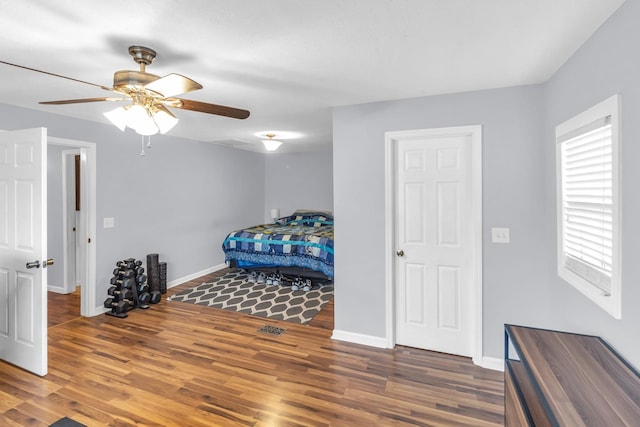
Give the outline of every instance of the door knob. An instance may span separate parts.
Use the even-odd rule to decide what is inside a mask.
[[[26,267],[27,269],[38,268],[40,267],[40,262],[41,261],[37,260],[33,262],[30,262],[26,263]]]
[[[26,268],[29,269],[36,268],[40,268],[40,262],[41,261],[37,260],[35,261],[26,263]],[[42,268],[45,268],[54,264],[54,259],[49,258],[49,259],[43,261],[42,264]]]
[[[404,251],[402,250],[398,250],[396,253],[398,257],[403,257],[404,255]]]

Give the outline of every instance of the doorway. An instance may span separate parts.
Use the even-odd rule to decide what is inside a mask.
[[[390,346],[405,345],[442,352],[473,357],[475,363],[480,363],[482,354],[482,306],[481,133],[481,126],[460,127],[394,132],[386,133],[386,232],[387,334]]]
[[[50,229],[56,224],[58,229],[49,233],[50,246],[60,248],[56,255],[58,267],[55,280],[50,282],[49,290],[59,294],[69,294],[74,293],[79,284],[80,302],[79,316],[92,316],[98,313],[95,304],[96,286],[95,273],[96,253],[95,242],[96,220],[96,202],[95,198],[96,178],[96,148],[94,143],[49,137],[48,146],[54,157],[58,155],[60,186],[52,196],[58,204],[59,210],[52,212],[51,205],[53,201],[49,202]]]

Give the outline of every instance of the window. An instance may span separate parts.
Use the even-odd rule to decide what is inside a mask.
[[[619,169],[619,96],[616,95],[556,127],[557,199],[558,233],[558,275],[616,318],[621,318],[620,224]]]

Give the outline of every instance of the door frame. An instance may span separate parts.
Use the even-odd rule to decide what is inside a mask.
[[[53,137],[49,136],[47,144],[67,147],[80,150],[80,158],[81,166],[80,170],[81,190],[81,209],[80,220],[81,226],[79,232],[80,250],[86,254],[86,261],[82,267],[83,271],[81,276],[87,279],[82,285],[80,309],[82,316],[94,316],[99,313],[95,308],[96,292],[96,177],[96,143]],[[63,225],[64,229],[63,233],[64,249],[66,258],[66,235],[66,219]]]
[[[70,166],[73,166],[75,172],[75,155],[82,156],[82,149],[76,149],[62,150],[62,187],[63,229],[63,261],[64,293],[70,293],[76,291],[79,282],[82,288],[87,279],[85,276],[86,272],[84,265],[86,262],[86,253],[82,257],[78,256],[86,249],[86,245],[79,247],[80,241],[77,234],[78,230],[77,224],[79,217],[87,207],[80,198],[80,214],[76,214],[75,209],[70,209],[70,204],[75,198],[75,184],[73,190],[70,190],[70,186],[74,184],[68,178]],[[73,212],[75,231],[71,234],[69,218],[71,210]],[[81,175],[79,178],[81,191],[84,184]],[[68,160],[74,155],[73,164]],[[82,258],[83,262],[78,263],[78,258]]]
[[[473,270],[471,276],[474,282],[472,289],[472,310],[471,317],[474,323],[474,330],[472,334],[472,362],[477,365],[482,365],[483,355],[483,324],[482,237],[482,125],[476,125],[465,126],[437,128],[402,131],[390,131],[385,133],[385,260],[386,312],[385,319],[386,325],[387,347],[392,348],[396,345],[395,328],[395,296],[396,290],[395,277],[395,206],[396,200],[395,193],[396,175],[395,150],[399,140],[460,136],[471,136],[471,205],[473,258],[471,263]]]
[[[81,247],[78,247],[79,240],[76,235],[76,232],[70,233],[70,226],[69,217],[73,211],[74,223],[78,221],[79,219],[74,208],[72,211],[69,206],[71,196],[75,196],[75,186],[73,181],[68,178],[70,164],[69,159],[70,156],[81,155],[81,149],[76,148],[61,151],[61,180],[62,184],[60,192],[54,195],[55,198],[61,196],[62,202],[62,259],[56,259],[56,265],[62,267],[63,272],[62,276],[64,281],[59,285],[52,285],[50,280],[47,291],[64,294],[68,294],[75,291],[79,283],[86,283],[85,270],[77,271],[84,263],[79,263],[77,259],[81,251]],[[70,191],[69,186],[73,184],[74,190]],[[49,186],[49,196],[52,196],[51,191]],[[86,206],[80,208],[86,210]],[[73,233],[74,239],[70,238]],[[47,198],[50,202],[51,197]],[[70,268],[72,263],[73,269]]]

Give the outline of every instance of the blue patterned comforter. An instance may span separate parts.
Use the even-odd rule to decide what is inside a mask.
[[[333,278],[334,266],[333,217],[325,213],[307,212],[301,213],[297,212],[290,216],[278,219],[275,224],[264,224],[232,232],[223,240],[222,248],[225,253],[225,261],[236,260],[239,265],[248,264],[267,266],[291,266],[307,268],[322,273],[329,278]]]

